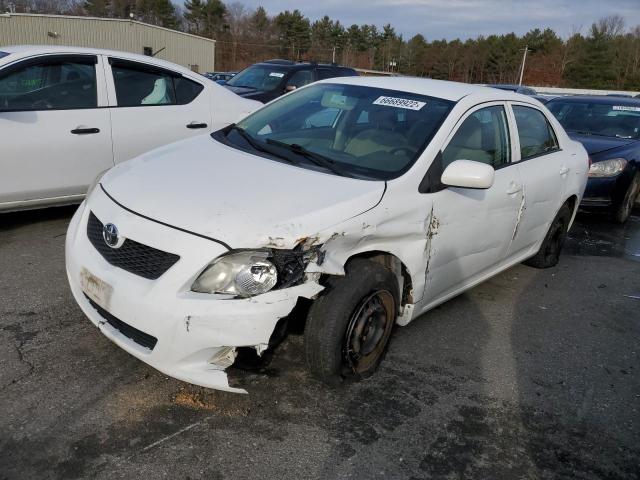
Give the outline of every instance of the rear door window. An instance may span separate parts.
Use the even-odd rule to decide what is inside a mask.
[[[295,87],[299,88],[313,82],[314,81],[313,72],[310,68],[306,70],[301,70],[294,73],[287,82],[287,85],[295,86]]]
[[[203,90],[204,86],[199,83],[183,77],[174,77],[174,84],[176,92],[176,100],[177,104],[182,105],[191,103]]]
[[[551,126],[543,113],[535,108],[513,105],[513,110],[516,122],[520,144],[521,159],[526,159],[559,150],[559,147],[556,136]]]
[[[157,105],[168,105],[176,103],[174,87],[173,86],[173,77],[164,71],[139,65],[112,63],[112,70],[116,93],[117,101],[119,107],[127,107]]]
[[[124,60],[110,59],[116,94],[118,107],[152,106],[157,105],[183,105],[191,103],[205,89],[202,84],[182,76],[177,73],[152,66]]]

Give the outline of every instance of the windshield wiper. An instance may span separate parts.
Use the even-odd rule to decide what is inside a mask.
[[[611,137],[617,137],[617,135],[607,135],[588,131],[574,130],[566,130],[573,133],[581,134],[580,135],[592,136]]]
[[[262,142],[258,141],[242,128],[234,124],[233,124],[228,128],[235,131],[248,143],[256,150],[276,156],[289,162],[290,163],[297,163],[288,157],[277,153],[272,150],[273,149],[266,148]]]
[[[266,142],[286,149],[295,153],[303,156],[312,162],[338,175],[354,178],[353,175],[336,166],[334,160],[307,149],[298,144],[288,144],[288,143],[272,139],[267,139]]]

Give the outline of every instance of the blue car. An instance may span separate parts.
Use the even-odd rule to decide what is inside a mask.
[[[592,163],[589,172],[589,179],[582,203],[583,207],[609,210],[617,222],[624,223],[630,215],[640,190],[640,99],[608,96],[571,96],[554,98],[545,105],[557,118],[572,139],[581,142],[589,154]]]

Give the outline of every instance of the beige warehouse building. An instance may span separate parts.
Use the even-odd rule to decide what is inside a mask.
[[[199,72],[215,71],[215,40],[205,38],[132,20],[72,16],[0,13],[0,45],[64,45],[117,50],[140,54],[152,54],[157,58],[173,62]]]

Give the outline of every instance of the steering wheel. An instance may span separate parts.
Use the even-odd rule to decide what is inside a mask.
[[[389,153],[393,155],[397,155],[401,152],[403,151],[408,153],[408,155],[412,155],[418,152],[414,149],[413,148],[404,146],[405,147],[397,147],[392,149]]]

